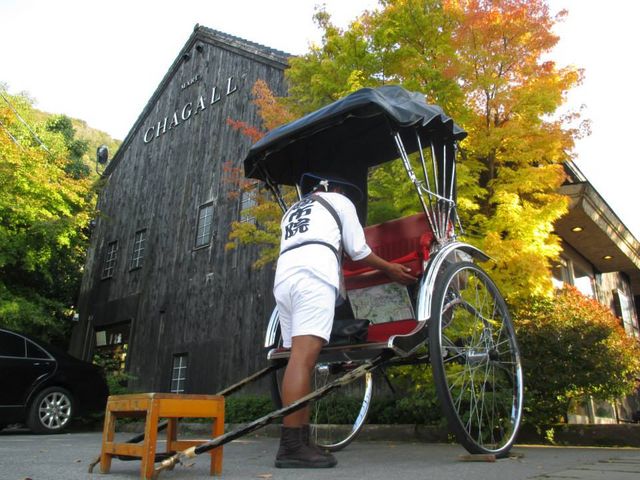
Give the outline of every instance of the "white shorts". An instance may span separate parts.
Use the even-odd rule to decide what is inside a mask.
[[[305,335],[313,335],[321,338],[328,342],[330,337],[333,322],[336,296],[336,291],[335,287],[305,271],[300,271],[281,282],[273,289],[278,309],[283,343],[284,348],[291,348],[291,337]]]

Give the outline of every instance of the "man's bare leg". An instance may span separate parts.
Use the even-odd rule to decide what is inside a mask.
[[[301,398],[311,392],[311,377],[321,349],[324,343],[322,338],[311,335],[296,336],[292,338],[291,354],[284,375],[282,387],[282,401],[284,407]],[[283,425],[287,427],[299,427],[309,423],[309,408],[308,406],[283,418]]]
[[[321,451],[315,446],[310,446],[309,437],[309,408],[306,407],[284,417],[279,449],[276,458],[275,466],[279,468],[329,468],[335,466],[338,461],[330,453]],[[292,344],[291,353],[282,384],[282,405],[287,406],[311,392],[311,377],[320,351],[325,341],[317,336],[305,335],[292,338]]]

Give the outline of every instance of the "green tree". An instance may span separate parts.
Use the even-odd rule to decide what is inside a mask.
[[[568,91],[581,80],[581,72],[573,68],[558,68],[553,61],[546,59],[558,39],[551,30],[564,13],[557,18],[551,17],[545,0],[503,0],[495,2],[480,0],[451,0],[444,7],[456,21],[451,37],[456,54],[447,60],[446,69],[457,81],[463,93],[466,106],[470,109],[464,125],[469,132],[469,140],[463,144],[462,163],[468,176],[462,184],[473,187],[470,191],[462,187],[463,209],[470,236],[495,259],[490,266],[496,280],[509,298],[550,293],[549,259],[560,253],[559,239],[553,234],[553,223],[566,212],[566,200],[556,192],[564,179],[562,164],[568,158],[578,132],[552,116],[563,103]]]
[[[88,141],[76,138],[76,133],[70,118],[65,115],[53,115],[46,120],[45,127],[48,131],[61,134],[64,139],[65,146],[68,152],[68,161],[65,169],[66,173],[77,179],[88,177],[91,171],[88,165],[84,163],[83,158],[88,149]]]
[[[360,19],[355,20],[346,31],[334,26],[328,12],[322,8],[314,14],[314,21],[323,32],[321,45],[312,45],[306,54],[289,59],[291,68],[286,72],[289,83],[289,98],[283,100],[292,112],[299,116],[313,111],[363,87],[380,85],[383,80],[381,57],[370,46],[370,41],[366,34],[364,22]]]
[[[459,207],[469,241],[486,250],[495,259],[487,266],[509,299],[515,299],[532,293],[551,294],[548,261],[559,253],[559,240],[553,233],[553,224],[566,210],[566,200],[556,193],[564,178],[562,163],[568,158],[579,130],[552,116],[562,104],[568,91],[581,80],[581,72],[573,68],[559,68],[547,58],[558,39],[551,30],[564,14],[552,18],[544,0],[381,0],[379,10],[363,14],[344,31],[333,26],[326,11],[319,11],[315,19],[324,32],[322,45],[315,47],[306,55],[293,60],[287,73],[291,86],[289,103],[304,108],[316,108],[359,87],[391,82],[426,93],[428,101],[442,105],[470,134],[461,147],[458,172]],[[372,173],[370,221],[378,221],[414,212],[419,208],[397,165],[385,165]]]
[[[69,329],[69,322],[79,283],[86,247],[89,219],[95,196],[91,180],[77,164],[87,146],[75,139],[69,119],[61,116],[46,120],[33,108],[31,99],[23,95],[12,96],[3,90],[4,99],[0,110],[0,325],[62,343]]]
[[[565,14],[552,18],[544,0],[457,1],[451,0],[381,0],[379,10],[362,14],[344,30],[334,26],[326,10],[319,10],[314,17],[323,34],[321,45],[311,47],[307,54],[293,59],[287,77],[290,83],[289,97],[278,102],[299,116],[337,99],[358,88],[392,82],[426,93],[428,101],[442,105],[471,135],[461,145],[458,169],[458,201],[467,240],[485,250],[493,258],[488,267],[508,299],[515,301],[530,294],[551,294],[548,262],[560,252],[559,240],[553,233],[553,224],[566,210],[566,200],[556,193],[564,178],[562,163],[568,158],[579,130],[552,116],[562,104],[569,89],[581,81],[581,71],[571,68],[559,68],[546,57],[557,41],[551,27]],[[371,172],[369,224],[420,211],[420,206],[399,164],[387,164]]]
[[[371,50],[378,53],[382,67],[382,77],[387,82],[400,83],[407,89],[424,92],[429,102],[439,105],[459,122],[464,122],[463,114],[466,110],[460,86],[447,67],[450,58],[454,57],[456,53],[452,40],[452,34],[457,24],[449,11],[444,8],[442,0],[380,0],[381,9],[374,13],[365,13],[362,18]]]

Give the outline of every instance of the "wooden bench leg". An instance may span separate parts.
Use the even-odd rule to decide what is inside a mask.
[[[102,446],[100,460],[100,469],[101,473],[109,473],[111,465],[112,457],[111,453],[106,453],[105,444],[113,442],[115,433],[115,426],[116,418],[107,407],[105,415],[104,425],[103,429]]]
[[[174,444],[177,440],[177,433],[178,425],[177,427],[178,419],[176,418],[168,418],[168,425],[166,431],[166,452],[173,452],[171,453],[178,451]]]
[[[210,476],[222,474],[223,446],[221,446],[211,450],[210,455],[211,455],[210,466]],[[212,420],[212,438],[214,438],[224,434],[224,411],[222,411],[222,417],[214,417]]]
[[[151,479],[154,472],[154,466],[157,441],[158,411],[158,400],[154,399],[150,403],[147,412],[145,424],[144,453],[141,466],[141,477],[147,479]]]

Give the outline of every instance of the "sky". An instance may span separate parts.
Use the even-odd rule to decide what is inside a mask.
[[[11,94],[25,91],[36,100],[36,108],[53,113],[61,113],[84,120],[91,126],[121,140],[125,137],[197,23],[293,54],[303,54],[312,42],[319,43],[320,35],[312,20],[315,6],[323,2],[337,25],[344,27],[364,10],[376,8],[377,0],[30,0],[0,0],[0,82],[6,83]],[[583,115],[591,120],[592,135],[577,142],[575,153],[576,164],[636,238],[640,240],[640,210],[637,192],[640,188],[640,150],[633,144],[635,121],[640,108],[640,97],[635,90],[640,71],[639,55],[633,52],[638,43],[637,21],[640,16],[640,0],[547,0],[552,12],[568,9],[568,17],[555,28],[561,40],[549,57],[561,66],[574,65],[585,70],[585,82],[569,93],[566,109],[582,109]]]

